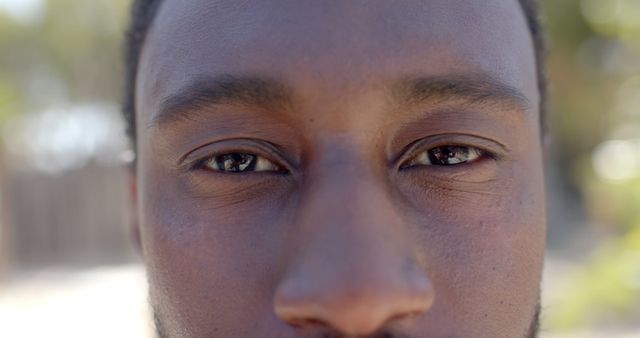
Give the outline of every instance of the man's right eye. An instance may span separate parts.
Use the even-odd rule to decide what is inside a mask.
[[[272,172],[281,171],[283,170],[271,161],[259,155],[248,153],[225,153],[227,154],[216,155],[206,159],[202,164],[203,168],[210,170],[228,173],[264,172]]]

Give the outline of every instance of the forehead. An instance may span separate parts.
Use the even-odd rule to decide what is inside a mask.
[[[296,89],[330,93],[365,86],[379,86],[400,76],[442,76],[465,73],[484,74],[520,90],[534,103],[538,102],[533,45],[520,4],[515,0],[412,0],[398,1],[376,0],[327,0],[323,1],[301,0],[192,0],[188,1],[164,0],[147,37],[140,62],[137,87],[137,110],[151,118],[160,97],[168,96],[202,75],[239,74],[257,74],[279,79]]]

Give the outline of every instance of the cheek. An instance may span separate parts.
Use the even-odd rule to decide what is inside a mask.
[[[244,199],[236,193],[208,193],[202,189],[195,191],[190,183],[168,175],[155,175],[151,173],[147,175],[148,183],[141,187],[141,230],[144,257],[146,262],[153,305],[168,325],[174,325],[166,330],[178,333],[187,330],[201,330],[188,333],[194,336],[206,336],[215,330],[220,334],[226,331],[231,335],[238,335],[238,323],[262,317],[261,312],[270,310],[271,300],[282,264],[282,251],[284,238],[280,234],[285,223],[279,219],[287,213],[283,206],[277,202],[287,199],[277,194],[286,194],[285,190],[271,189],[268,195],[256,194]],[[248,187],[239,190],[252,190]]]
[[[442,184],[412,192],[415,230],[425,257],[426,268],[434,282],[436,293],[436,307],[451,318],[459,318],[462,313],[464,320],[478,327],[485,327],[488,332],[503,332],[513,330],[508,336],[521,336],[524,329],[529,325],[538,301],[545,237],[545,219],[543,181],[541,171],[530,169],[535,167],[515,167],[503,170],[492,179],[484,182],[457,183],[452,185]]]

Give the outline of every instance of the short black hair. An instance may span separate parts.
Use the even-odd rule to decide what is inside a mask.
[[[130,23],[125,38],[125,89],[123,107],[123,112],[127,127],[127,134],[135,146],[136,139],[135,102],[135,96],[136,80],[140,56],[146,36],[151,25],[163,0],[133,0]],[[525,16],[533,40],[536,60],[538,85],[540,94],[540,118],[542,130],[546,129],[544,123],[544,113],[546,109],[546,92],[547,88],[544,61],[546,57],[546,39],[540,23],[537,0],[519,0]]]

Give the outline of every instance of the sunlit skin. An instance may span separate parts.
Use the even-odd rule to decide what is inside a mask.
[[[165,0],[145,41],[136,86],[137,133],[136,204],[141,252],[147,267],[151,298],[162,337],[414,337],[497,338],[531,337],[538,307],[545,234],[545,217],[539,117],[539,96],[532,40],[517,0],[404,0],[334,0],[312,1],[272,0],[187,1]]]

